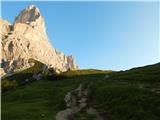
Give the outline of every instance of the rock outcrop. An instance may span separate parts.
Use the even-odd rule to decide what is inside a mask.
[[[62,53],[57,51],[56,49],[52,47],[49,41],[47,36],[45,24],[44,19],[41,15],[40,11],[39,10],[36,6],[32,5],[30,6],[29,6],[25,9],[16,17],[13,25],[4,20],[0,20],[0,27],[1,47],[1,55],[2,53],[1,60],[1,70],[0,70],[2,75],[6,73],[10,73],[23,68],[23,69],[29,67],[28,60],[31,58],[39,61],[45,64],[49,67],[53,68],[57,72],[63,72],[69,70],[73,70],[78,69],[78,68],[73,57],[71,56],[66,56]]]

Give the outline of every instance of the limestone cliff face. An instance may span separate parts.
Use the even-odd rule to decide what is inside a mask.
[[[41,15],[39,9],[32,5],[25,9],[16,17],[13,25],[4,20],[0,20],[0,26],[1,46],[1,55],[2,53],[1,60],[1,73],[3,74],[13,72],[19,69],[25,68],[29,67],[28,61],[31,57],[32,58],[41,62],[45,64],[50,67],[54,68],[56,72],[63,72],[69,70],[73,70],[78,69],[78,68],[73,57],[71,56],[65,56],[63,53],[59,52],[51,46],[46,33],[46,29],[44,19]]]

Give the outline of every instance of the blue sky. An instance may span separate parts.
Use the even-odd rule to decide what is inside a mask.
[[[159,19],[158,12],[159,7],[158,2],[2,2],[2,18],[7,20],[12,23],[14,21],[14,17],[17,16],[22,9],[31,4],[36,5],[40,10],[45,20],[48,35],[51,42],[54,47],[68,55],[72,54],[75,58],[80,68],[89,68],[104,69],[121,70],[128,69],[133,67],[156,63],[160,61],[159,54],[159,33],[158,26],[159,28],[158,19]]]

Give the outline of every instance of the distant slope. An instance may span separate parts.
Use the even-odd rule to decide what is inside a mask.
[[[96,74],[94,75],[99,74],[106,74],[107,73],[108,74],[113,72],[110,70],[104,70],[90,69],[83,69],[79,70],[71,71],[63,72],[62,75],[69,77],[77,76],[84,75],[91,75]]]
[[[135,68],[128,70],[124,71],[116,72],[111,75],[110,79],[115,80],[131,80],[140,81],[138,80],[149,82],[153,82],[157,81],[157,82],[159,81],[160,83],[160,63],[156,63],[158,64],[149,65],[142,67]]]
[[[85,70],[71,71],[62,74],[66,77],[58,79],[52,80],[45,78],[43,80],[32,82],[23,86],[15,87],[17,88],[2,93],[2,120],[55,120],[55,116],[58,111],[65,109],[64,96],[70,91],[78,87],[80,83],[86,85],[90,86],[88,103],[88,107],[92,107],[98,110],[99,113],[107,120],[160,120],[160,113],[159,115],[160,108],[160,82],[159,80],[160,76],[159,72],[160,64],[158,64],[137,68],[125,71],[111,73],[107,71]],[[86,113],[85,108],[75,116],[75,120],[94,120],[95,117]],[[110,74],[109,75],[105,81],[106,74]]]

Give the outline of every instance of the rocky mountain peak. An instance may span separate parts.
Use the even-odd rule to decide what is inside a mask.
[[[74,70],[78,68],[73,57],[71,56],[66,56],[61,52],[58,51],[54,48],[53,48],[48,39],[48,37],[46,33],[46,29],[44,19],[40,13],[40,11],[36,6],[32,5],[31,5],[26,8],[20,12],[20,14],[16,17],[13,25],[9,24],[8,22],[4,20],[0,20],[0,35],[2,36],[1,45],[2,56],[1,59],[1,68],[0,72],[3,71],[3,73],[11,73],[17,70],[24,69],[29,67],[28,60],[31,58],[41,62],[45,64],[49,67],[52,67],[55,71],[59,72],[63,72],[69,70]]]
[[[35,22],[41,15],[39,10],[36,6],[32,5],[29,6],[20,12],[20,13],[15,19],[15,23],[24,23],[29,24],[31,22]]]

